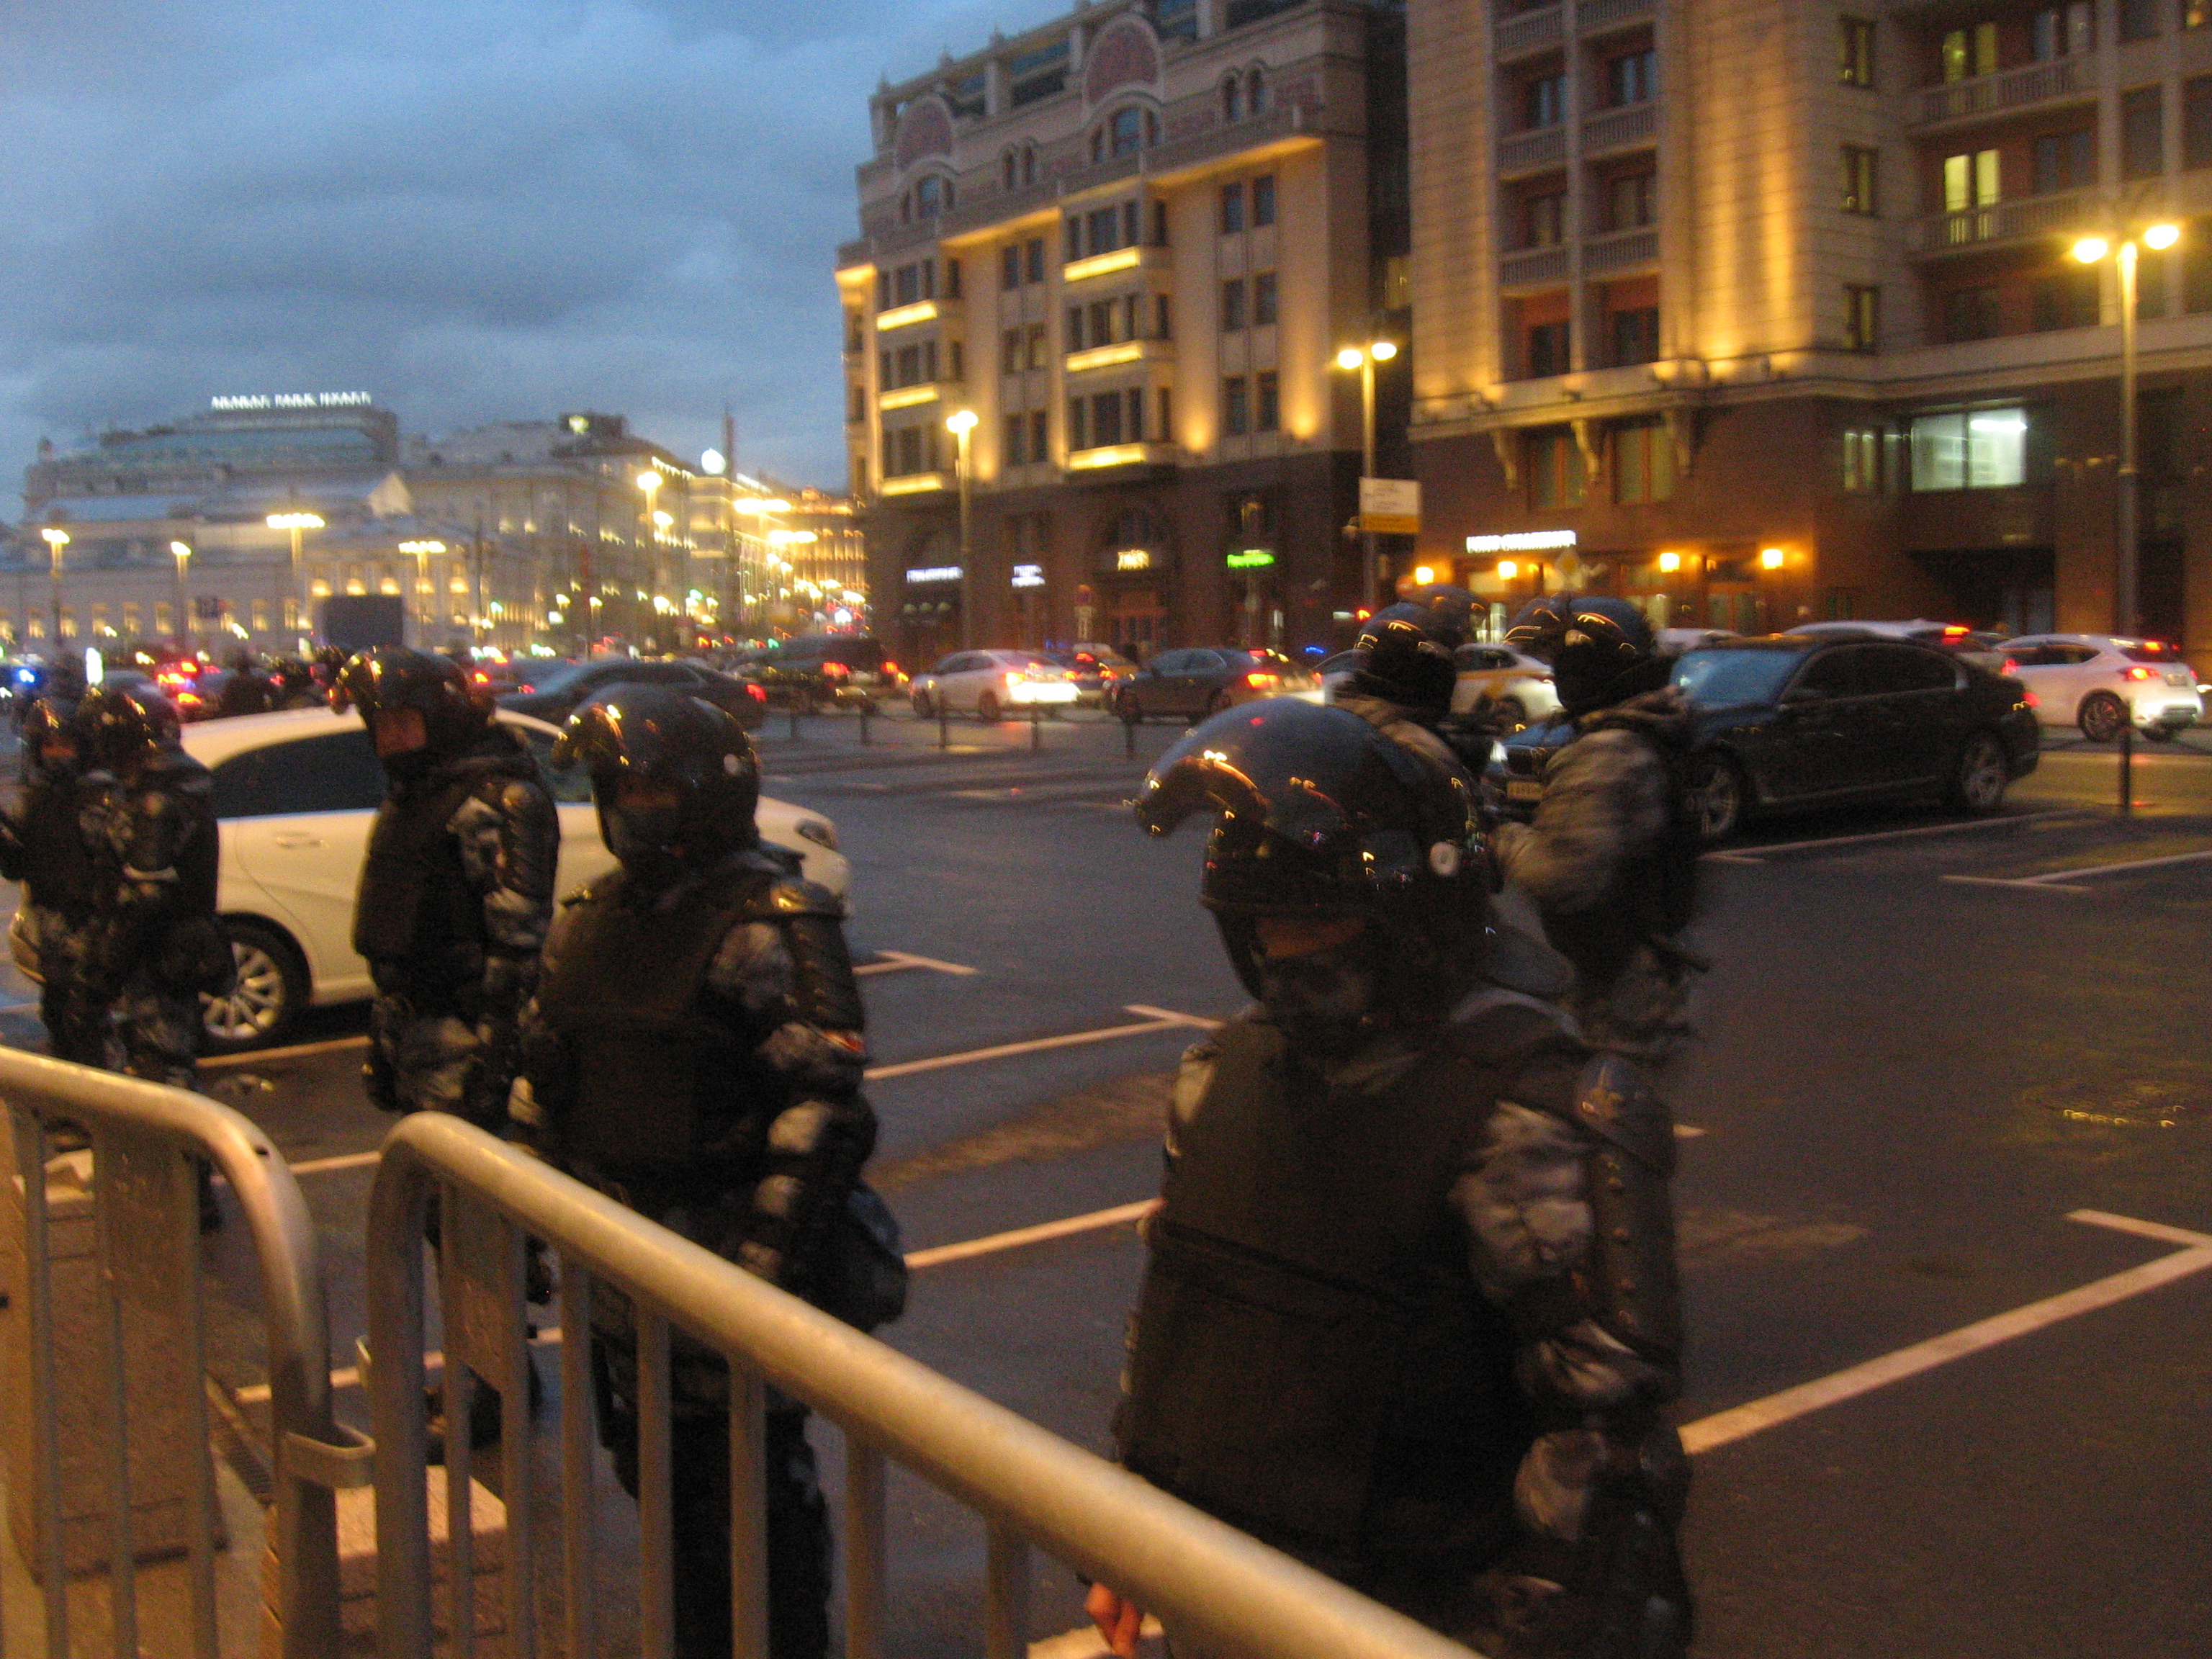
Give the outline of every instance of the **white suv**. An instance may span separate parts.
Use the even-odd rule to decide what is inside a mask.
[[[2172,646],[2157,641],[2074,634],[2048,634],[2007,640],[2004,672],[2019,679],[2033,694],[2039,721],[2045,726],[2075,726],[2091,741],[2110,741],[2130,722],[2151,740],[2166,740],[2202,718],[2204,707],[2194,671]]]

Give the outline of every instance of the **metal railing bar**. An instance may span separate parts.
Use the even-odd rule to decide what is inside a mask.
[[[874,1443],[944,1492],[1001,1522],[1077,1571],[1115,1583],[1192,1643],[1249,1659],[1326,1653],[1333,1659],[1467,1659],[1467,1650],[1370,1601],[838,1322],[455,1117],[417,1113],[392,1130],[373,1207],[372,1261],[413,1189],[437,1178],[454,1181],[675,1322],[721,1353],[744,1355],[770,1382],[815,1407],[852,1437]],[[657,1314],[640,1313],[641,1345],[658,1328],[664,1362],[666,1327]],[[644,1515],[648,1568],[653,1565],[653,1516]],[[665,1379],[651,1385],[665,1401]]]
[[[444,1366],[441,1380],[447,1526],[447,1565],[453,1652],[458,1659],[473,1659],[476,1633],[473,1513],[472,1425],[476,1378],[473,1370],[456,1354],[455,1362]],[[441,1233],[439,1273],[441,1325],[449,1334],[456,1330],[457,1305],[462,1298],[463,1271],[459,1262],[460,1227],[454,1223],[453,1194],[449,1187],[440,1194]]]
[[[881,1659],[886,1579],[885,1522],[886,1460],[879,1447],[849,1435],[846,1441],[844,1552],[846,1630],[846,1659]]]
[[[31,1306],[32,1360],[34,1375],[34,1436],[47,1654],[50,1659],[70,1659],[65,1547],[59,1524],[63,1509],[56,1401],[49,1220],[46,1199],[46,1138],[42,1122],[19,1109],[14,1112],[14,1135],[25,1200],[27,1266]]]
[[[427,1659],[433,1646],[432,1583],[425,1484],[428,1435],[423,1409],[424,1289],[419,1243],[431,1190],[427,1182],[392,1187],[380,1182],[372,1191],[371,1248],[368,1255],[369,1350],[376,1357],[370,1402],[376,1444],[376,1510],[379,1652],[391,1659]],[[378,1242],[403,1240],[408,1246],[379,1250]]]
[[[116,1266],[114,1160],[97,1131],[94,1136],[94,1222],[104,1313],[102,1339],[112,1416],[106,1442],[109,1522],[108,1589],[111,1627],[117,1659],[139,1659],[135,1542],[129,1464],[129,1405],[120,1285]]]
[[[1027,1652],[1030,1581],[1030,1545],[1020,1530],[994,1517],[988,1524],[987,1544],[986,1659],[1024,1659]]]
[[[563,1342],[561,1360],[561,1413],[564,1603],[568,1659],[597,1659],[599,1652],[593,1551],[594,1522],[593,1482],[596,1407],[589,1341]],[[559,1263],[559,1304],[563,1330],[588,1331],[591,1276],[580,1264],[564,1257]]]
[[[660,1315],[634,1300],[637,1376],[635,1401],[641,1566],[641,1652],[643,1659],[671,1659],[674,1638],[669,1324]]]
[[[220,1644],[216,1620],[214,1541],[218,1516],[206,1375],[204,1279],[198,1267],[200,1248],[197,1165],[189,1154],[174,1158],[170,1177],[177,1194],[172,1203],[173,1248],[179,1261],[190,1263],[184,1310],[186,1378],[201,1383],[185,1388],[185,1418],[190,1480],[188,1551],[192,1645],[197,1659],[218,1659]]]
[[[734,1362],[729,1366],[730,1424],[731,1570],[733,1650],[736,1659],[769,1659],[769,1566],[766,1509],[765,1388],[757,1372]]]
[[[525,1308],[526,1241],[521,1231],[510,1224],[502,1229],[503,1246],[499,1264],[505,1312],[497,1334],[501,1350],[502,1496],[507,1508],[504,1567],[509,1633],[507,1646],[508,1659],[535,1659],[537,1650],[535,1603],[536,1562],[532,1460],[531,1399],[533,1374],[528,1348]]]

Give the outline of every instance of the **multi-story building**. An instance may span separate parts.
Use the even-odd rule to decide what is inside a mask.
[[[1096,637],[1146,647],[1182,641],[1317,641],[1340,632],[1358,593],[1358,552],[1342,532],[1355,511],[1362,410],[1358,379],[1331,368],[1340,345],[1368,340],[1403,276],[1402,20],[1397,7],[1350,0],[1104,0],[876,94],[870,106],[876,154],[857,170],[862,238],[840,250],[848,445],[854,497],[866,501],[876,625],[906,658],[925,661],[950,647]],[[960,465],[964,452],[972,520],[963,553]],[[954,413],[975,417],[964,437],[946,426]]]
[[[2018,627],[2106,630],[2115,625],[2120,341],[2115,264],[2069,258],[2079,236],[2118,240],[2166,218],[2184,227],[2179,246],[2141,257],[2141,615],[2144,630],[2212,647],[2212,9],[2196,0],[1956,0],[1916,3],[1668,0],[1410,0],[1408,83],[1413,158],[1414,453],[1425,497],[1420,562],[1505,605],[1561,579],[1643,599],[1666,620],[1754,630],[1814,617],[1931,615]]]

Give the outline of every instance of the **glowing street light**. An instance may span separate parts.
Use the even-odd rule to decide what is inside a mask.
[[[62,638],[61,618],[61,580],[64,565],[64,550],[71,539],[67,532],[50,525],[42,528],[40,534],[50,547],[50,580],[52,636],[55,647],[58,650]]]
[[[2114,633],[2130,636],[2139,632],[2139,484],[2137,464],[2137,286],[2138,243],[2160,252],[2176,246],[2181,234],[2179,225],[2161,222],[2147,226],[2136,234],[2118,239],[2116,251],[2112,239],[2098,235],[2083,236],[2073,245],[2072,257],[2084,264],[2095,264],[2114,252],[2118,278],[2121,331],[2121,445],[2118,499],[2118,550]]]
[[[1345,346],[1334,359],[1340,370],[1359,373],[1362,399],[1362,479],[1372,478],[1376,473],[1375,364],[1393,360],[1399,351],[1396,343],[1387,339],[1376,339],[1364,347]],[[1371,612],[1376,605],[1379,588],[1379,565],[1375,533],[1363,529],[1362,605]]]
[[[972,410],[962,409],[947,416],[945,425],[957,440],[956,463],[959,496],[959,550],[961,608],[961,635],[963,649],[973,648],[974,631],[970,544],[970,491],[969,441],[979,418]]]
[[[444,554],[448,550],[442,541],[432,539],[415,539],[398,543],[398,551],[416,557],[418,568],[416,584],[420,641],[428,649],[431,623],[427,598],[429,584],[428,560],[432,554]]]
[[[302,532],[311,529],[319,530],[325,526],[325,520],[313,512],[295,512],[271,514],[265,519],[269,528],[287,530],[289,533],[291,572],[295,628],[305,630],[308,625],[308,600],[303,580]]]
[[[187,588],[187,570],[193,550],[188,543],[173,539],[168,545],[176,562],[176,600],[178,620],[176,634],[180,651],[190,653],[191,623]]]

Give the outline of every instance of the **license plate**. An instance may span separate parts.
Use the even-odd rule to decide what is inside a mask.
[[[1508,799],[1533,801],[1540,800],[1544,793],[1544,785],[1540,781],[1515,780],[1507,781],[1505,793]]]
[[[2165,681],[2171,685],[2187,686],[2193,683],[2191,675],[2187,671],[2168,671]]]

